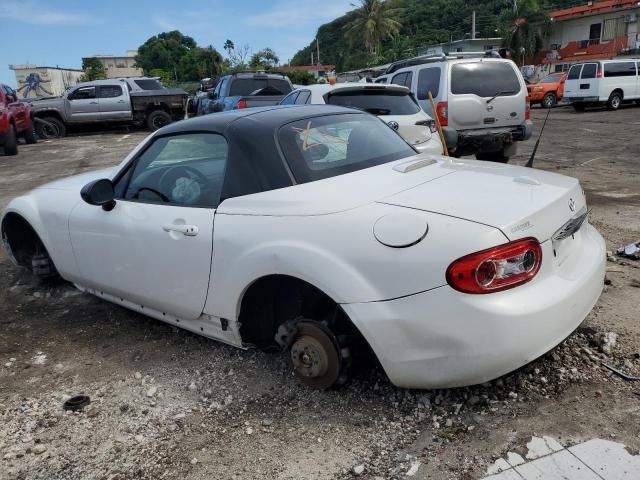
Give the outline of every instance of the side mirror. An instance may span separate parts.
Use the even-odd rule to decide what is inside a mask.
[[[457,147],[458,141],[458,133],[455,129],[448,127],[443,127],[442,129],[444,138],[447,146],[447,148],[450,153],[454,151]]]
[[[87,203],[91,205],[101,206],[106,211],[112,210],[115,206],[115,195],[113,183],[110,179],[98,179],[100,180],[95,180],[89,183],[82,188],[80,193],[83,200]]]

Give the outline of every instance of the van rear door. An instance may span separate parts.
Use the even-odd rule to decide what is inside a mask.
[[[513,127],[521,125],[524,121],[527,107],[526,96],[526,88],[523,79],[513,63],[509,61],[482,60],[478,61],[454,63],[451,67],[450,92],[448,100],[448,114],[449,126],[459,130],[464,130],[503,127]]]
[[[570,101],[599,101],[599,82],[597,78],[598,68],[598,63],[586,63],[584,64],[577,64],[571,67],[565,85],[565,98]]]

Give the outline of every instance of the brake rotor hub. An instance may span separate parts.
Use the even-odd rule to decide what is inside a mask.
[[[333,385],[339,379],[342,368],[342,359],[337,340],[331,331],[317,322],[311,321],[302,321],[296,324],[296,334],[291,347],[290,354],[295,373],[301,382],[313,388],[325,389]]]

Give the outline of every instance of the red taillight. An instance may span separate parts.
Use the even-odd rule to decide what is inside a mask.
[[[526,238],[465,256],[453,262],[446,271],[446,280],[451,287],[463,293],[478,294],[483,294],[501,291],[521,285],[531,280],[539,271],[542,260],[542,250],[538,241],[534,238]]]
[[[429,128],[432,134],[437,132],[437,126],[435,120],[422,120],[416,122],[415,125],[421,126],[425,126]]]
[[[235,107],[235,109],[242,109],[247,108],[247,104],[246,100],[242,99],[240,100],[239,100]]]
[[[597,74],[597,78],[601,79],[602,77],[603,79],[603,68],[602,64],[598,64]]]
[[[446,102],[439,102],[436,107],[436,113],[442,127],[448,126],[448,103]]]
[[[531,107],[530,98],[528,95],[525,100],[526,103],[525,108],[525,120],[530,120],[531,116]]]

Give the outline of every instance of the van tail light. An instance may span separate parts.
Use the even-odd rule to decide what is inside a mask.
[[[242,99],[240,99],[237,104],[236,103],[235,109],[242,109],[247,108],[247,104],[246,100]]]
[[[439,102],[436,107],[436,113],[442,127],[448,126],[448,103],[446,102]]]
[[[601,79],[602,77],[603,79],[603,66],[602,64],[598,64],[597,74],[597,78]]]
[[[530,98],[528,95],[525,100],[525,120],[530,120],[531,118],[531,107]]]
[[[433,134],[437,133],[437,126],[435,120],[420,120],[415,123],[415,125],[421,126],[425,126],[429,128],[431,133]]]
[[[530,237],[505,244],[465,256],[453,262],[446,271],[446,281],[454,289],[464,293],[475,294],[484,294],[506,290],[526,283],[533,279],[540,269],[542,258],[542,249],[538,241],[534,238]]]

